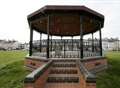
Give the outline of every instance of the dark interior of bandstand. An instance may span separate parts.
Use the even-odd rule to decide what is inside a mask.
[[[107,68],[107,62],[104,56],[103,57],[102,46],[102,36],[101,29],[103,28],[104,24],[104,16],[84,6],[62,6],[48,5],[29,15],[28,16],[28,21],[30,29],[30,42],[29,55],[25,60],[25,66],[33,72],[28,75],[27,75],[24,81],[24,88],[96,88],[96,77],[94,74],[103,70]],[[34,34],[33,36],[35,30],[39,35],[39,40],[35,41],[33,40]],[[97,40],[94,36],[94,35],[97,31],[98,33],[99,38]],[[91,35],[91,39],[85,39],[83,38],[87,35]],[[43,34],[47,34],[47,39],[44,38]],[[65,38],[70,36],[70,39]],[[57,40],[56,37],[60,37]]]

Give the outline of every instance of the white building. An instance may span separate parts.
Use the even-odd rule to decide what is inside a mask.
[[[20,43],[17,41],[12,41],[0,40],[0,50],[15,50],[20,49]]]
[[[104,38],[102,42],[103,50],[108,51],[116,51],[120,50],[120,39],[119,41],[116,37],[116,39],[110,38],[112,39],[105,38],[105,40]]]

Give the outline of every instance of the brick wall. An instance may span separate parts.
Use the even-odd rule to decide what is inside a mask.
[[[96,88],[96,76],[88,71],[86,67],[85,67],[81,61],[79,62],[78,60],[79,64],[78,64],[80,67],[80,88]]]
[[[46,60],[33,58],[35,57],[32,58],[30,57],[31,58],[27,57],[24,62],[25,66],[29,68],[27,69],[30,70],[34,71],[32,70],[34,69],[34,70],[41,66],[47,62],[49,61]],[[30,69],[32,68],[33,68],[33,69]]]
[[[96,83],[86,83],[86,88],[96,88]]]
[[[103,65],[107,65],[107,59],[104,57],[100,57],[102,58],[93,58],[86,60],[82,60],[82,62],[87,69],[89,70],[93,69],[98,66]]]
[[[45,84],[46,84],[46,80],[47,80],[50,68],[48,68],[47,71],[44,72],[43,75],[42,75],[38,78],[34,84],[34,88],[44,88]]]
[[[80,88],[86,88],[85,84],[86,86],[86,84],[84,76],[81,74],[80,75]]]
[[[37,80],[34,81],[36,82],[30,83],[24,83],[24,88],[44,88],[46,81],[47,80],[50,68],[50,66]]]
[[[49,72],[51,68],[51,65],[52,61],[50,61],[48,62],[34,71],[32,72],[34,73],[28,74],[30,75],[26,77],[24,81],[24,88],[44,88],[45,85],[48,77]]]
[[[37,68],[44,64],[46,62],[36,60],[26,59],[25,62],[25,66],[30,66],[34,68]]]
[[[91,80],[91,82],[87,82],[86,78],[81,74],[80,75],[80,88],[96,88],[96,82],[92,82]]]

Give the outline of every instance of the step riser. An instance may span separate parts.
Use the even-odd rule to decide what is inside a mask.
[[[53,64],[52,67],[76,67],[76,64]]]
[[[77,77],[49,77],[47,81],[49,83],[78,83],[79,82],[79,78]]]
[[[52,65],[52,67],[49,74],[50,74],[47,80],[47,83],[79,83],[78,68],[77,70],[76,60],[55,60]]]
[[[78,74],[78,71],[76,70],[64,70],[60,69],[62,70],[52,70],[51,69],[50,74]]]
[[[74,62],[54,62],[54,64],[77,64]]]
[[[76,60],[55,60],[52,62],[64,62],[62,63],[67,62],[75,62],[76,64]]]

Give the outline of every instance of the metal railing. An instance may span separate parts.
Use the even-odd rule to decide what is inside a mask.
[[[49,44],[49,57],[52,58],[80,58],[80,52],[81,54],[80,49],[80,40],[78,39],[70,40],[72,39],[61,39],[63,40],[59,39],[54,39],[51,41],[50,39]],[[84,40],[83,45],[83,53],[84,57],[87,57],[100,56],[99,40],[96,39],[96,41],[95,39],[93,43],[92,40]],[[47,45],[47,40],[41,40],[41,48],[40,45],[40,41],[34,41],[33,44],[33,50],[32,48],[33,52],[33,55],[37,56],[46,57],[47,53],[46,55]]]

